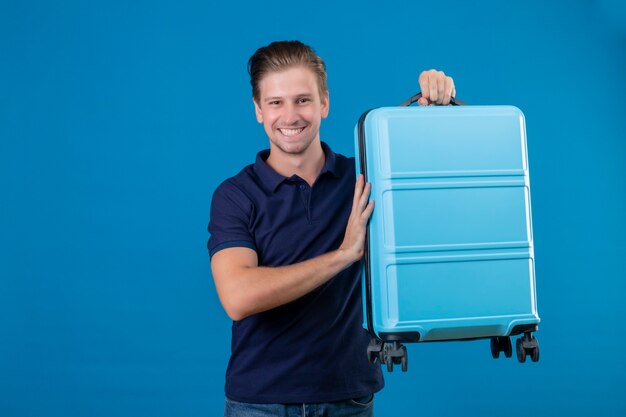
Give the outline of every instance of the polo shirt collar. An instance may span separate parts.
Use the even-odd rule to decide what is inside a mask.
[[[288,178],[278,173],[268,165],[266,161],[270,153],[270,149],[266,149],[257,153],[254,169],[260,177],[261,181],[269,186],[272,191],[275,191],[280,184]],[[320,142],[325,155],[325,163],[320,173],[320,177],[324,173],[328,172],[337,177],[341,177],[336,162],[336,155],[325,142]]]
[[[330,172],[332,174],[336,177],[340,178],[339,172],[337,168],[336,161],[336,155],[325,142],[320,142],[326,158],[325,163],[320,175],[326,172]]]

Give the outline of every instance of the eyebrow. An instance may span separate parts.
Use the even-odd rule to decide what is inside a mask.
[[[280,96],[279,96],[276,96],[272,97],[268,97],[263,100],[265,102],[267,102],[275,100],[281,100],[285,98]],[[309,98],[313,96],[313,94],[312,94],[302,93],[304,94],[299,94],[293,97],[296,99],[301,98]]]

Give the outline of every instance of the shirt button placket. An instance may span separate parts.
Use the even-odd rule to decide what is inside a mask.
[[[308,222],[312,222],[310,206],[310,201],[311,189],[305,184],[301,183],[297,186],[301,193],[300,197],[302,202],[304,206],[307,217]]]

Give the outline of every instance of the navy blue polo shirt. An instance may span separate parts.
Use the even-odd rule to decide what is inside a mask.
[[[252,403],[311,403],[335,401],[368,395],[381,389],[383,382],[380,366],[368,364],[366,352],[369,337],[362,325],[360,265],[355,263],[313,291],[285,305],[233,322],[231,353],[226,375],[226,396],[233,400]],[[339,248],[343,239],[352,204],[355,180],[355,159],[333,153],[326,144],[322,143],[326,159],[322,170],[312,188],[299,176],[284,177],[273,170],[266,162],[270,150],[261,151],[257,156],[256,162],[222,183],[214,192],[211,207],[208,248],[211,256],[221,249],[232,247],[247,247],[257,251],[259,266],[285,266],[306,260]]]

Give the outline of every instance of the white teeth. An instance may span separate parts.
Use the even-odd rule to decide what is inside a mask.
[[[282,128],[284,129],[278,129],[282,132],[281,133],[287,136],[293,136],[298,134],[305,128],[290,129],[286,129]]]

